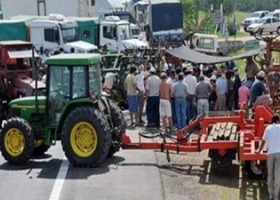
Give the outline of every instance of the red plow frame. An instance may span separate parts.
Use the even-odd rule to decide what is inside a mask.
[[[139,142],[132,143],[128,135],[123,135],[122,145],[122,149],[145,149],[166,151],[168,153],[169,151],[182,152],[199,152],[205,150],[217,150],[222,157],[228,150],[233,150],[238,156],[239,161],[266,161],[266,152],[256,153],[256,151],[259,147],[265,128],[270,121],[273,115],[272,111],[269,107],[261,106],[257,106],[254,110],[254,119],[251,120],[245,119],[245,111],[235,111],[232,116],[211,116],[199,118],[193,121],[186,127],[176,132],[176,134],[173,138],[163,134],[159,134],[155,136],[148,137],[147,135],[139,133]],[[220,129],[224,129],[223,137],[228,139],[216,140],[212,138],[221,133],[217,133],[212,134],[214,127],[218,124],[225,127]],[[150,142],[141,142],[141,137],[148,138],[153,138],[157,136],[162,137],[163,141],[161,143],[152,141]],[[190,131],[199,126],[202,126],[197,137],[190,137]],[[228,127],[232,133],[226,131],[226,123],[235,127],[235,128]],[[168,137],[171,140],[167,141]]]

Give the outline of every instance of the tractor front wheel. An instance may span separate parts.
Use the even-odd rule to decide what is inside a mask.
[[[122,135],[125,133],[127,125],[123,114],[121,110],[117,104],[111,100],[108,100],[109,102],[110,109],[112,117],[111,115],[111,117],[113,125],[115,129],[113,132],[112,139],[112,143],[108,154],[107,157],[111,157],[117,152],[118,152],[121,146],[122,139]]]
[[[87,167],[96,166],[104,161],[104,160],[108,154],[111,143],[111,136],[109,128],[109,125],[102,115],[98,110],[93,107],[79,107],[70,112],[65,121],[62,129],[61,138],[62,146],[66,156],[71,164],[78,167]]]
[[[23,165],[27,163],[32,155],[32,154],[34,150],[34,135],[31,127],[28,122],[21,118],[15,117],[16,118],[11,118],[6,121],[3,125],[0,136],[1,145],[1,149],[3,157],[11,164],[18,165]]]

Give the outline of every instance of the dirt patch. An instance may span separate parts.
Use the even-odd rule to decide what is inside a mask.
[[[260,200],[267,199],[267,187],[265,181],[261,180],[251,180],[247,178],[245,173],[240,165],[236,162],[232,165],[224,169],[212,170],[210,161],[207,155],[207,151],[200,153],[175,154],[173,153],[170,155],[171,159],[170,163],[167,162],[165,153],[157,152],[158,161],[164,187],[166,200],[187,200],[185,199],[194,200],[238,200],[236,199],[245,200]]]

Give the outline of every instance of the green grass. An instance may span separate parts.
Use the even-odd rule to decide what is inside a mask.
[[[249,14],[251,13],[247,12],[236,11],[235,13],[236,21],[237,25],[238,23],[239,29],[240,30],[241,30],[242,27],[240,25],[243,20],[244,19],[249,16]],[[235,37],[237,37],[235,38],[247,36],[249,35],[242,31],[239,31],[239,33],[238,31]],[[204,18],[206,14],[204,11],[199,11],[200,20]],[[217,33],[218,38],[222,38],[222,36],[220,32]],[[230,36],[229,38],[234,38],[234,36]]]

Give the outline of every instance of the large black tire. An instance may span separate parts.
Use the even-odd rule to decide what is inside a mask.
[[[62,146],[66,156],[71,164],[78,167],[90,167],[97,166],[102,163],[108,154],[111,143],[111,136],[108,123],[104,119],[99,111],[93,107],[79,107],[70,112],[65,121],[62,129],[61,138]]]
[[[10,164],[17,165],[23,165],[27,163],[32,155],[32,154],[34,150],[34,135],[31,127],[27,121],[23,119],[18,117],[14,117],[7,120],[7,122],[3,123],[3,127],[1,131],[0,137],[1,145],[1,151],[3,156]]]
[[[259,165],[258,167],[256,164],[256,161],[245,161],[244,168],[247,174],[248,178],[253,179],[261,179],[265,176],[264,175],[262,170]]]
[[[124,116],[121,110],[117,104],[111,100],[108,100],[110,108],[111,114],[112,115],[111,117],[113,125],[115,129],[115,131],[113,131],[112,138],[112,143],[108,154],[107,157],[111,157],[117,152],[118,152],[121,146],[122,139],[122,135],[125,133],[127,126]]]

